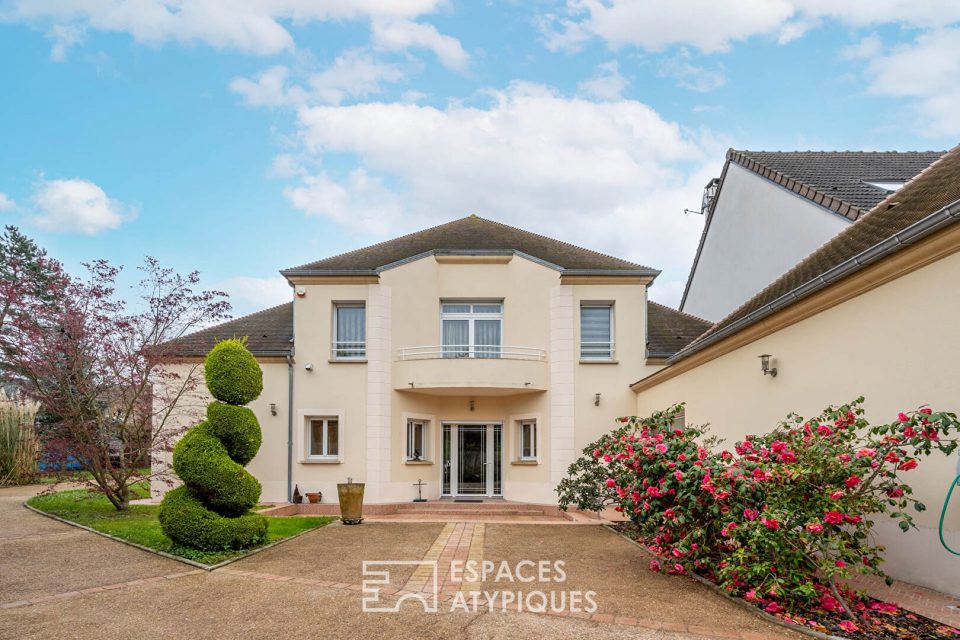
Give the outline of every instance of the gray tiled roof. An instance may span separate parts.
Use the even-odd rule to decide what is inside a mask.
[[[374,272],[387,266],[417,256],[434,252],[482,251],[491,252],[505,252],[518,251],[566,270],[579,271],[644,271],[656,276],[657,271],[637,264],[476,216],[470,216],[377,244],[282,271],[285,276],[308,272]]]
[[[205,356],[219,340],[247,337],[246,347],[256,356],[279,356],[289,353],[293,336],[293,306],[290,302],[229,321],[185,336],[173,342],[175,355],[186,357]]]
[[[864,260],[861,254],[900,234],[913,225],[960,201],[960,147],[956,147],[901,188],[882,201],[858,221],[845,229],[771,284],[711,328],[677,355],[675,361],[680,360],[708,344],[749,326],[774,310],[793,303],[810,293],[800,294],[801,288],[825,280],[829,272],[857,257],[859,262]],[[860,263],[854,270],[862,269],[866,264]],[[890,248],[891,253],[903,247]]]
[[[853,210],[842,214],[854,220],[885,198],[891,191],[869,184],[873,182],[886,182],[903,183],[915,176],[946,152],[940,151],[897,152],[893,151],[870,152],[858,151],[753,151],[732,149],[727,153],[729,159],[799,193],[800,186],[794,188],[790,181],[809,187],[823,197],[849,205]],[[828,208],[838,209],[817,200],[817,193],[801,194]]]
[[[647,307],[647,351],[649,357],[669,357],[678,352],[711,327],[712,323],[708,321],[676,310],[649,300]]]

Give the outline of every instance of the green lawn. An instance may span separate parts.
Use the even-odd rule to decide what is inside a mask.
[[[126,512],[118,512],[102,494],[85,489],[63,491],[35,497],[28,501],[29,505],[39,510],[131,542],[176,555],[204,564],[211,565],[245,554],[250,550],[199,551],[174,544],[163,532],[158,521],[159,505],[131,505]],[[323,526],[335,520],[335,517],[267,517],[269,524],[266,544],[289,537],[303,531]],[[149,486],[146,482],[135,485],[136,498],[149,497]]]

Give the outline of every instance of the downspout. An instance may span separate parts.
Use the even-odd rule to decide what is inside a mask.
[[[287,488],[288,502],[293,503],[292,478],[293,446],[293,413],[294,371],[293,346],[286,357],[288,368],[288,425],[287,434],[288,438],[287,445]]]

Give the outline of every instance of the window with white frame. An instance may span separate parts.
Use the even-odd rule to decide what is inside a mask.
[[[613,305],[609,303],[585,303],[581,303],[580,316],[580,359],[585,360],[612,360],[614,356],[614,324]]]
[[[338,417],[309,417],[307,421],[307,459],[323,459],[334,460],[339,458],[340,452],[340,426]]]
[[[519,437],[519,460],[537,460],[537,424],[536,420],[524,420],[519,422],[519,427],[518,431]]]
[[[441,332],[442,352],[444,358],[497,358],[501,357],[503,308],[502,302],[475,302],[441,301]]]
[[[428,460],[428,432],[429,422],[421,419],[411,419],[407,421],[407,435],[406,458],[409,461],[415,461]]]
[[[333,318],[333,342],[332,355],[334,360],[361,360],[366,358],[365,339],[365,305],[361,302],[350,302],[348,303],[335,303]]]

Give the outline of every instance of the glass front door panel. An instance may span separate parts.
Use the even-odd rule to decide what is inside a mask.
[[[501,425],[458,425],[444,424],[442,428],[442,496],[502,496],[502,476],[503,442]]]
[[[486,469],[487,465],[486,426],[459,426],[458,460],[459,464],[458,491],[460,495],[483,495],[487,494]]]

